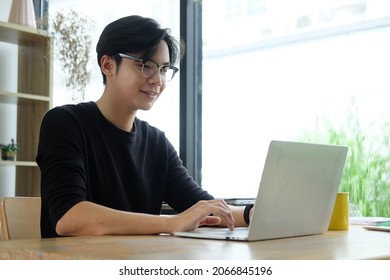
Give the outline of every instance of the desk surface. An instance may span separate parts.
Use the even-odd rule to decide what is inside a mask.
[[[169,235],[151,236],[113,236],[91,237],[76,237],[33,240],[0,241],[0,259],[130,259],[177,259],[181,260],[194,259],[275,259],[279,260],[290,259],[390,259],[390,233],[365,230],[359,226],[353,226],[347,231],[330,231],[325,234],[254,242],[207,240],[174,237]]]

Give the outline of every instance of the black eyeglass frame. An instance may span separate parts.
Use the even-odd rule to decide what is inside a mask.
[[[138,62],[142,63],[142,67],[141,71],[143,75],[147,78],[153,77],[154,73],[150,75],[146,75],[144,71],[145,63],[150,62],[151,62],[157,65],[159,71],[162,78],[167,82],[171,81],[179,70],[178,68],[172,65],[167,65],[165,64],[161,65],[156,62],[151,60],[147,60],[140,58],[127,54],[122,53],[118,53],[118,55],[122,58],[130,59]],[[167,76],[160,70],[163,69],[163,70],[167,69],[167,68],[172,70],[173,71],[172,75],[170,79],[167,79]]]

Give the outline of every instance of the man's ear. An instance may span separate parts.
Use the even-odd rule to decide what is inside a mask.
[[[115,62],[113,58],[107,55],[105,55],[101,58],[100,63],[101,67],[100,67],[103,74],[104,74],[108,77],[109,76],[113,76],[115,69]]]

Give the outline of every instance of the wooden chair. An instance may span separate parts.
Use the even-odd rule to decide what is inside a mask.
[[[41,197],[6,197],[1,200],[0,211],[0,216],[2,236],[3,240],[32,239],[41,238],[40,229]]]

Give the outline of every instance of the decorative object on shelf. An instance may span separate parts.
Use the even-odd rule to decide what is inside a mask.
[[[16,153],[19,149],[18,145],[15,143],[14,139],[11,139],[11,143],[7,144],[0,144],[1,156],[3,160],[15,160],[15,157]]]
[[[52,29],[51,33],[54,38],[54,52],[60,63],[62,72],[64,73],[65,84],[66,88],[72,91],[72,100],[75,101],[80,102],[84,100],[85,88],[90,81],[91,71],[88,65],[90,57],[92,41],[90,34],[93,26],[91,19],[73,10],[69,10],[68,12],[57,12],[51,22],[50,27]]]
[[[49,0],[33,0],[35,13],[36,24],[38,29],[47,31],[49,23],[48,20]]]
[[[33,0],[13,0],[9,16],[9,22],[19,24],[33,28],[36,28],[36,24],[35,13],[34,9]]]

